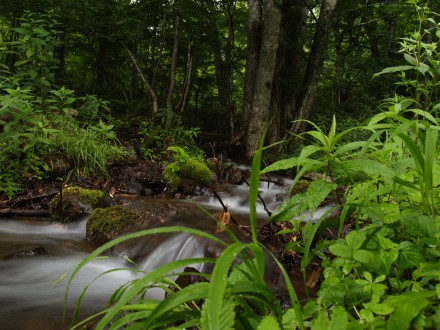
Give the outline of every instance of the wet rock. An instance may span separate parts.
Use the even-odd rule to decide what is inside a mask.
[[[184,288],[192,284],[198,283],[201,282],[208,282],[206,278],[200,275],[202,274],[196,269],[192,267],[185,267],[184,272],[188,274],[183,274],[178,277],[175,282],[180,288]]]
[[[172,225],[178,214],[177,209],[162,200],[148,199],[149,200],[141,199],[123,205],[119,205],[104,209],[98,208],[93,211],[88,220],[86,230],[87,239],[97,244],[103,244],[122,235],[147,229],[154,228],[166,225]],[[136,240],[128,241],[117,248],[116,251],[124,251],[124,254],[128,254],[130,258],[134,258],[137,253],[137,249],[142,247],[143,244],[137,244]],[[140,240],[151,239],[144,237]]]
[[[166,186],[162,178],[163,164],[152,161],[140,161],[135,165],[130,165],[122,167],[120,166],[111,166],[109,172],[111,179],[111,184],[116,187],[121,191],[125,191],[132,194],[141,195],[149,195],[162,193]]]
[[[41,255],[45,255],[48,253],[46,249],[42,247],[35,247],[37,248],[32,248],[19,251],[8,255],[3,258],[5,260],[20,258],[33,257]]]
[[[61,194],[59,193],[53,198],[49,204],[51,215],[53,220],[64,223],[71,223],[82,219],[86,216],[90,214],[95,206],[99,205],[104,195],[103,191],[85,189],[77,187],[67,187],[62,190]]]
[[[201,274],[198,270],[192,267],[185,267],[183,272],[187,274],[185,274],[179,275],[175,282],[177,286],[178,287],[172,287],[171,289],[174,293],[180,289],[178,288],[182,289],[196,283],[204,282],[208,282],[208,280],[203,276]],[[203,304],[203,300],[197,300],[196,302],[195,300],[195,305],[201,308],[202,304]],[[166,292],[165,297],[169,296]]]
[[[142,185],[138,182],[134,181],[130,181],[126,183],[127,189],[129,193],[138,195],[142,195],[143,189],[144,189]]]
[[[231,167],[227,172],[227,183],[232,184],[239,184],[243,183],[243,174],[241,170],[239,168],[235,167]]]

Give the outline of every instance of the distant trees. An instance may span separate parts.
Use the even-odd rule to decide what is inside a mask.
[[[5,0],[0,3],[0,23],[3,40],[13,41],[14,35],[5,33],[8,29],[20,27],[21,18],[26,11],[48,13],[61,23],[53,56],[57,63],[54,80],[56,85],[74,89],[82,94],[93,93],[112,101],[112,115],[124,117],[144,116],[170,127],[175,120],[210,131],[220,132],[229,138],[243,136],[242,143],[248,156],[252,154],[264,130],[268,128],[267,140],[273,142],[304,129],[295,119],[331,118],[332,113],[345,119],[361,117],[386,94],[393,89],[392,80],[371,80],[372,75],[387,66],[394,65],[397,58],[397,37],[415,29],[414,6],[401,1],[301,0],[208,0],[204,1],[122,0],[59,0],[23,1]],[[2,58],[2,64],[11,65],[16,54],[12,51]]]

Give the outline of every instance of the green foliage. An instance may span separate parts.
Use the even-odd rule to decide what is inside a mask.
[[[75,92],[64,87],[53,89],[55,63],[53,59],[54,48],[58,45],[56,28],[57,24],[48,14],[37,17],[33,14],[26,14],[22,20],[21,26],[10,33],[18,34],[14,41],[7,44],[11,50],[4,48],[0,49],[0,58],[3,59],[12,54],[17,58],[15,64],[0,74],[0,146],[2,151],[0,155],[0,193],[4,193],[11,198],[16,194],[24,180],[40,180],[46,178],[50,169],[44,160],[46,156],[55,153],[64,154],[79,176],[91,173],[106,173],[107,161],[126,154],[119,146],[113,130],[113,125],[105,124],[101,119],[108,110],[108,102],[101,100],[94,96],[76,97]],[[81,123],[80,119],[88,122]]]
[[[173,121],[173,124],[170,129],[165,129],[162,124],[157,125],[151,121],[142,121],[140,126],[138,135],[139,135],[140,144],[139,148],[144,158],[159,158],[165,149],[166,151],[169,147],[178,146],[187,148],[193,156],[197,158],[200,151],[195,146],[196,138],[200,132],[200,128],[193,128],[187,129],[181,125],[180,121]]]
[[[335,118],[327,135],[317,125],[310,123],[315,129],[304,134],[313,138],[310,144],[303,147],[299,156],[279,161],[267,167],[263,172],[295,168],[297,172],[294,183],[303,175],[311,171],[319,171],[330,175],[334,183],[345,185],[345,194],[339,224],[339,236],[344,222],[353,221],[356,227],[344,237],[332,242],[316,242],[318,229],[323,224],[320,218],[316,223],[303,226],[303,241],[289,243],[286,248],[303,254],[302,267],[308,262],[307,257],[313,255],[321,260],[324,278],[311,312],[308,304],[303,307],[302,314],[312,328],[328,328],[335,317],[345,326],[341,328],[385,328],[389,329],[438,328],[438,290],[440,286],[439,258],[440,232],[438,209],[440,195],[438,133],[440,129],[433,106],[437,85],[435,74],[429,73],[439,65],[433,58],[438,57],[437,42],[434,46],[422,42],[429,32],[425,29],[425,36],[420,33],[404,40],[402,51],[410,65],[384,69],[380,74],[412,70],[416,72],[413,80],[409,80],[408,75],[400,74],[402,84],[412,90],[409,97],[396,96],[386,100],[382,112],[370,118],[365,126],[351,129],[361,129],[370,134],[362,141],[344,141],[340,138],[348,131],[337,134]],[[310,205],[307,199],[321,201],[329,190],[320,188],[311,190],[309,198],[306,193],[296,195],[286,200],[272,216],[272,221],[292,221],[316,204]],[[312,237],[317,246],[308,245]]]
[[[440,52],[438,46],[440,39],[440,25],[431,17],[432,13],[427,6],[416,5],[416,10],[418,21],[418,28],[408,36],[403,38],[400,44],[401,48],[399,52],[403,54],[406,65],[389,67],[374,75],[374,78],[384,74],[395,73],[399,73],[399,80],[396,84],[402,87],[404,92],[415,102],[416,108],[424,108],[429,112],[438,114],[439,107],[438,89],[440,85],[438,78],[438,72],[440,68]]]

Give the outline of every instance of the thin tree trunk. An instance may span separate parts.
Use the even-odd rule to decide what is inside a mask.
[[[177,107],[179,114],[183,113],[186,107],[187,101],[189,94],[191,85],[193,69],[192,43],[192,41],[188,43],[187,64],[185,78],[183,86],[183,90],[182,95],[177,106]]]
[[[222,35],[215,19],[218,15],[216,5],[213,1],[209,1],[207,4],[206,14],[209,20],[208,22],[210,30],[212,28],[211,46],[213,53],[216,79],[218,94],[218,100],[223,111],[227,113],[230,119],[230,128],[229,132],[232,138],[235,132],[235,109],[233,99],[233,55],[232,55],[234,40],[234,31],[233,16],[231,10],[232,2],[228,2],[227,7],[227,13],[229,21],[227,41],[222,42]]]
[[[269,112],[276,65],[276,55],[279,43],[280,33],[281,12],[277,5],[275,0],[265,0],[263,8],[263,23],[260,52],[251,106],[251,112],[248,127],[246,134],[246,157],[251,158],[257,149],[258,145],[269,122]]]
[[[158,56],[153,70],[151,86],[154,88],[156,81],[157,74],[158,70],[163,58],[163,51],[166,39],[167,30],[166,29],[166,22],[167,18],[166,13],[166,9],[164,9],[164,11],[162,23],[162,36],[159,49],[160,48]],[[154,58],[154,53],[153,51],[152,58],[153,60]]]
[[[168,129],[172,126],[173,104],[173,94],[175,85],[176,77],[176,67],[178,48],[179,41],[180,35],[181,10],[181,8],[179,7],[175,21],[175,31],[173,48],[170,66],[169,82],[167,91],[166,102],[167,113],[166,116],[166,123],[165,128]]]
[[[147,78],[140,67],[140,66],[134,55],[128,47],[124,45],[125,50],[126,50],[130,57],[136,69],[139,74],[149,93],[151,97],[153,105],[152,108],[152,118],[153,120],[158,110],[158,106],[157,97],[154,91],[149,83]]]
[[[298,98],[296,106],[295,120],[309,119],[313,111],[313,108],[319,82],[319,78],[322,68],[327,47],[327,43],[332,21],[334,11],[336,8],[339,0],[323,0],[321,7],[320,14],[314,36],[313,42],[308,61],[302,85],[302,90]],[[292,126],[293,133],[300,133],[304,131],[307,125],[302,121],[296,121]]]

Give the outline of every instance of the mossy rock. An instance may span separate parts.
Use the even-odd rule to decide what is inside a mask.
[[[87,238],[98,244],[103,244],[119,236],[131,226],[135,224],[138,218],[137,214],[127,209],[126,207],[120,205],[104,209],[100,208],[95,209],[90,216],[86,228]]]
[[[193,180],[197,184],[205,186],[209,184],[212,180],[212,173],[206,164],[203,163],[194,159],[188,159],[184,161],[179,163],[173,163],[166,167],[163,173],[163,178],[167,183],[170,189],[174,191],[179,189],[184,181],[188,182],[185,179]]]
[[[122,235],[162,226],[166,226],[175,225],[179,213],[177,209],[169,204],[167,200],[161,200],[145,198],[140,198],[127,204],[114,206],[103,209],[99,207],[93,211],[88,220],[86,227],[86,231],[87,239],[97,244],[103,244]],[[118,254],[123,253],[131,258],[136,256],[137,252],[144,244],[151,245],[152,249],[155,245],[150,235],[147,240],[143,237],[129,240],[120,244],[112,250]]]
[[[103,191],[86,189],[78,187],[68,187],[63,189],[62,193],[62,200],[60,197],[60,192],[53,198],[49,204],[49,206],[53,220],[65,223],[69,223],[80,220],[92,212],[93,208],[97,206],[101,201],[104,195]],[[61,199],[63,205],[59,205]]]

